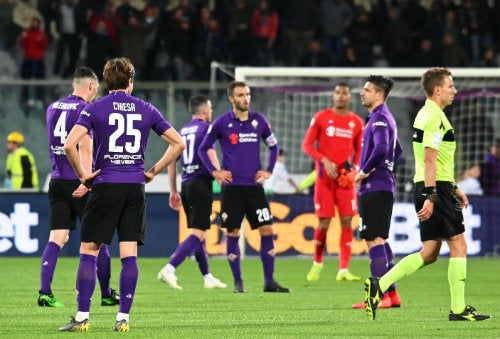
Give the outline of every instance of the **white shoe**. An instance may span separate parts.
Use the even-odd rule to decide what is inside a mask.
[[[227,288],[227,284],[223,283],[218,279],[214,277],[209,277],[211,278],[204,278],[204,287],[208,289],[213,289],[218,288],[223,289]]]
[[[164,267],[163,269],[159,271],[157,278],[162,281],[166,283],[169,287],[173,289],[182,290],[182,287],[177,284],[177,277],[172,273],[167,273],[167,272]]]

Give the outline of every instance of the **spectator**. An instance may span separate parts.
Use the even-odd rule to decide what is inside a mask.
[[[331,54],[334,59],[338,59],[339,55],[342,55],[342,38],[345,32],[350,26],[353,15],[353,11],[347,1],[343,0],[322,0],[319,9],[319,28],[321,31],[325,40],[325,49]]]
[[[206,81],[210,79],[210,63],[215,60],[220,62],[224,61],[224,55],[226,44],[225,38],[220,29],[218,19],[214,17],[209,17],[205,27],[199,32],[197,44],[197,51],[196,55],[198,60],[197,65],[197,79]]]
[[[10,29],[12,25],[12,17],[14,6],[7,0],[0,0],[0,51],[8,50],[9,45],[9,35]]]
[[[165,12],[160,9],[160,7],[154,4],[147,4],[143,11],[144,19],[144,23],[146,30],[146,34],[144,38],[144,46],[145,60],[141,75],[143,80],[164,80],[157,73],[161,73],[161,69],[167,67],[168,59],[162,37],[162,25],[165,19]]]
[[[481,181],[485,196],[486,195],[500,195],[500,139],[496,139],[491,146],[489,154],[486,156],[484,164],[483,164]]]
[[[376,34],[374,28],[375,28],[370,18],[369,13],[361,6],[357,6],[357,15],[356,20],[349,28],[346,33],[352,52],[346,50],[350,47],[345,47],[346,52],[341,55],[339,55],[338,60],[341,66],[347,61],[348,64],[353,63],[348,61],[350,59],[349,54],[354,53],[357,57],[356,65],[351,66],[364,66],[369,67],[374,66],[374,46],[376,42]]]
[[[469,66],[469,59],[466,52],[460,45],[455,42],[455,39],[451,33],[445,33],[443,37],[443,43],[441,49],[441,64],[450,67],[465,67]]]
[[[141,13],[137,11],[131,11],[123,18],[128,21],[122,21],[121,17],[117,16],[114,17],[114,23],[117,30],[120,43],[121,56],[129,59],[136,69],[136,75],[139,79],[141,76],[140,71],[143,67],[145,58],[144,47],[144,42],[146,34],[146,30]]]
[[[463,192],[467,195],[483,195],[483,190],[480,183],[479,179],[481,175],[481,167],[477,164],[472,164],[465,169],[462,174],[460,179],[457,184]]]
[[[356,53],[353,47],[348,45],[344,50],[342,55],[339,61],[339,66],[346,67],[357,67],[362,66]]]
[[[252,30],[257,40],[257,64],[260,66],[267,66],[271,65],[273,56],[273,48],[278,32],[278,26],[279,22],[278,13],[271,9],[270,4],[268,0],[261,0],[257,9],[254,11],[251,24]]]
[[[433,46],[432,40],[428,37],[424,37],[420,42],[420,47],[414,56],[413,65],[420,67],[431,67],[439,64],[439,59],[436,51]]]
[[[35,160],[31,152],[24,147],[25,138],[20,132],[14,131],[7,136],[6,141],[7,156],[6,161],[6,174],[4,182],[4,188],[15,189],[15,190],[27,188],[38,189],[38,174]]]
[[[409,62],[410,34],[407,24],[400,19],[400,10],[395,7],[389,8],[389,20],[384,29],[382,35],[382,40],[384,53],[391,67],[401,67],[410,66]]]
[[[76,65],[80,50],[81,42],[77,32],[77,27],[76,23],[75,10],[76,5],[75,0],[63,0],[56,10],[57,12],[56,21],[58,36],[54,61],[53,74],[59,74],[62,66],[64,66],[64,56],[67,49],[69,56],[68,61],[61,74],[64,79],[72,75]]]
[[[255,50],[255,37],[251,31],[252,12],[249,7],[246,0],[236,0],[232,12],[228,30],[229,38],[231,60],[233,64],[240,65],[253,65],[256,59]]]
[[[480,63],[480,67],[499,67],[499,66],[496,60],[496,56],[494,50],[490,48],[487,48],[483,53],[483,57]]]
[[[299,66],[304,67],[325,67],[332,66],[332,59],[329,53],[322,48],[321,43],[318,39],[312,39],[309,44],[309,48],[308,52],[303,55],[300,60]]]
[[[20,72],[21,79],[41,79],[45,78],[45,67],[44,65],[45,51],[49,43],[48,37],[41,29],[41,20],[37,17],[32,17],[29,28],[22,32],[20,40],[20,44],[24,52]],[[30,88],[27,86],[23,86],[21,96],[26,115],[28,115],[30,109],[35,105],[34,100],[30,98],[29,93]],[[40,86],[35,89],[35,96],[37,100],[43,100],[43,90]]]
[[[287,49],[285,60],[285,64],[288,66],[293,66],[297,65],[302,56],[306,53],[312,39],[316,26],[318,15],[318,7],[315,1],[307,0],[296,0],[292,1],[288,1],[285,10],[283,18]]]
[[[194,63],[193,58],[194,53],[193,42],[194,44],[193,34],[189,17],[183,15],[183,11],[180,9],[176,9],[173,14],[172,30],[171,31],[169,41],[168,50],[171,57],[174,70],[174,80],[181,81],[186,81],[190,76],[192,72]]]

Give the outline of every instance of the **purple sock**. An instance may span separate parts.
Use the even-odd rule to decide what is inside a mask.
[[[120,276],[120,303],[119,312],[129,314],[135,296],[135,292],[137,284],[139,271],[138,270],[137,257],[132,256],[121,259],[122,265]]]
[[[188,257],[189,257],[200,243],[200,239],[192,233],[180,244],[172,255],[169,262],[172,266],[177,267]]]
[[[395,261],[394,256],[390,245],[387,241],[385,244],[385,248],[387,257],[388,267],[388,271],[393,267],[395,266]],[[396,289],[396,283],[394,283],[389,286],[388,291],[395,291]]]
[[[376,245],[369,250],[370,264],[370,268],[372,276],[377,277],[381,277],[388,271],[387,264],[387,258],[385,249],[385,245]]]
[[[96,263],[97,259],[95,256],[84,254],[80,254],[79,268],[78,268],[76,285],[77,295],[78,311],[83,312],[89,312],[90,308],[91,300],[95,287],[96,279]]]
[[[41,261],[40,284],[40,292],[47,294],[52,294],[51,285],[53,278],[57,262],[59,251],[60,253],[60,246],[53,242],[48,242],[46,246],[42,255]]]
[[[194,253],[199,268],[202,275],[204,276],[209,273],[209,269],[208,258],[205,245],[205,241],[204,241],[200,243],[200,244],[197,248]]]
[[[271,284],[274,280],[274,265],[275,261],[274,254],[274,249],[273,234],[268,236],[261,236],[261,242],[260,255],[263,266],[265,285]]]
[[[234,283],[242,282],[241,267],[241,255],[239,245],[239,236],[235,237],[231,236],[227,236],[226,240],[227,256],[230,267],[233,275]]]
[[[102,243],[97,259],[97,278],[99,282],[101,291],[101,297],[107,297],[111,296],[110,280],[111,274],[111,260],[108,245]]]

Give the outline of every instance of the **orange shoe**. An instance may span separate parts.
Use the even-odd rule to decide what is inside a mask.
[[[399,303],[397,306],[393,306],[392,303],[389,293],[386,293],[381,300],[377,308],[384,308],[399,307]],[[352,308],[357,309],[365,309],[365,302],[360,302],[355,304],[354,305],[353,303]]]
[[[399,295],[397,291],[390,291],[386,294],[388,294],[391,300],[391,307],[401,307],[401,301]]]
[[[360,302],[352,305],[352,308],[357,309],[365,309],[365,302],[363,301],[364,302]]]

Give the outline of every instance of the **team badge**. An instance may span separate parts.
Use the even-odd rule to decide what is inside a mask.
[[[257,129],[258,125],[259,124],[257,120],[253,120],[251,123],[251,125],[255,128],[253,129]]]
[[[226,221],[228,217],[228,216],[226,212],[223,212],[221,216],[222,220],[222,221]]]
[[[355,125],[356,124],[352,121],[350,121],[348,125],[350,129],[354,129]]]

